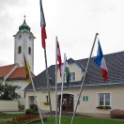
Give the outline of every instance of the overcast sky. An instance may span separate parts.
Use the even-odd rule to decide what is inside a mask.
[[[124,38],[124,0],[42,0],[46,23],[47,40],[46,41],[47,46],[46,48],[47,54],[47,58],[48,66],[55,64],[55,36],[58,36],[58,38],[60,45],[62,60],[65,52],[68,58],[72,58],[76,60],[85,58],[89,57],[94,38],[96,33],[99,33],[99,37],[102,48],[104,54],[107,54],[115,52],[119,52],[124,50],[124,44],[123,46]],[[40,15],[39,0],[0,0],[0,66],[12,64],[14,63],[14,39],[13,35],[17,33],[19,29],[19,27],[23,22],[25,14],[26,16],[26,20],[27,24],[31,27],[31,31],[36,38],[34,42],[34,72],[35,76],[45,69],[44,51],[41,46],[40,31]],[[92,55],[96,55],[97,51],[97,42],[96,42],[94,50]]]

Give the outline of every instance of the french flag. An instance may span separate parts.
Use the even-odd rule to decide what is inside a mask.
[[[108,72],[107,68],[103,54],[101,46],[99,40],[98,42],[98,49],[96,58],[94,60],[97,65],[101,68],[101,72],[104,80],[104,82],[106,82],[108,78]]]

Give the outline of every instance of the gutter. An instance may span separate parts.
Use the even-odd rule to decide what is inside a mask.
[[[123,83],[114,82],[116,83],[108,83],[94,84],[84,84],[85,89],[87,87],[95,87],[108,86],[122,85],[124,85],[124,81]],[[65,86],[62,88],[67,89],[74,89],[79,88],[82,86],[80,85],[75,85],[71,86],[71,84],[69,88],[68,88]],[[43,87],[45,88],[41,87],[43,88],[39,87],[35,89],[38,91],[39,90],[47,90],[47,86]],[[53,87],[50,87],[50,90],[55,90],[55,86],[51,86]],[[33,89],[26,89],[23,91],[33,91]],[[61,86],[59,86],[58,89],[61,89]]]

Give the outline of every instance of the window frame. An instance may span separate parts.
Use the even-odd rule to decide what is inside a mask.
[[[49,104],[49,95],[45,95],[44,98],[44,102],[48,102]],[[47,99],[47,97],[48,97],[48,98]]]
[[[31,55],[31,47],[28,47],[28,54]]]
[[[75,72],[70,72],[70,76],[71,74],[74,73],[74,80],[71,80],[72,79],[71,75],[70,78],[71,78],[70,81],[71,82],[77,81],[76,80],[76,73]],[[67,72],[64,73],[63,82],[66,83],[66,75],[65,77],[66,73]]]
[[[70,82],[74,82],[75,81],[76,77],[76,73],[74,72],[70,72],[70,74],[74,73],[74,79],[74,80],[71,80],[73,77],[71,75],[70,78],[71,78],[70,81]]]
[[[111,93],[107,92],[108,93],[98,93],[98,105],[101,106],[111,106],[111,97]],[[104,95],[108,94],[109,94],[109,102],[110,104],[108,105],[104,102],[106,102],[106,97],[105,99],[106,96]],[[100,94],[102,94],[103,96],[103,105],[100,105]]]
[[[21,54],[22,50],[22,47],[20,46],[18,46],[18,54]]]

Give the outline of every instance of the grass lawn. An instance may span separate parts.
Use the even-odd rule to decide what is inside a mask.
[[[5,119],[17,117],[24,115],[25,114],[7,114],[3,116],[0,116],[0,120],[1,121],[1,119]],[[1,122],[0,123],[1,124],[10,124],[6,122]]]
[[[0,116],[0,118],[10,118],[19,117],[25,114],[7,114],[3,116]]]
[[[74,120],[73,124],[124,124],[124,121],[110,120],[105,119],[101,119],[87,118],[79,117],[75,117]],[[71,117],[62,117],[61,121],[62,119],[61,124],[70,124],[71,120]],[[47,122],[44,123],[46,124],[52,124],[50,120],[50,117],[49,119],[48,117]],[[37,123],[34,124],[41,124],[41,122]]]
[[[79,117],[75,117],[74,120],[73,124],[124,124],[124,121],[116,120],[112,120],[102,119],[88,118]],[[62,117],[62,118],[61,121],[62,119],[61,124],[70,124],[71,120],[71,117],[65,116],[66,117]],[[10,114],[6,115],[7,116],[3,118],[11,118],[23,115],[24,114]],[[46,122],[43,124],[51,124],[51,119],[48,117]],[[0,122],[0,124],[10,124],[5,122],[4,122]],[[41,124],[41,122],[37,122],[39,123],[34,123],[37,124]],[[55,121],[55,118],[53,118],[53,121]]]

